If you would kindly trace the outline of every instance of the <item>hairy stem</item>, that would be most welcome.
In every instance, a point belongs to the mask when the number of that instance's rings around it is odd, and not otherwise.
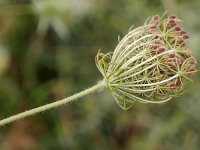
[[[79,98],[94,92],[98,90],[98,89],[105,88],[106,86],[106,84],[104,80],[97,83],[97,84],[92,87],[89,88],[85,90],[75,94],[71,96],[55,102],[38,107],[21,113],[12,116],[7,118],[0,121],[0,126],[4,126],[5,125],[24,118],[41,112],[54,108],[61,106],[69,102],[77,100]]]

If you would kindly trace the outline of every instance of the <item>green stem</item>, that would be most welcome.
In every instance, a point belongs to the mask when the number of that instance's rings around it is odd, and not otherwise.
[[[41,112],[54,108],[61,106],[69,102],[77,100],[79,98],[94,92],[98,90],[98,89],[105,88],[106,86],[106,84],[104,80],[97,83],[97,84],[92,87],[89,88],[85,90],[75,94],[71,96],[55,102],[41,106],[40,107],[29,110],[7,118],[0,121],[0,126],[4,126],[5,125],[24,118],[38,113]]]

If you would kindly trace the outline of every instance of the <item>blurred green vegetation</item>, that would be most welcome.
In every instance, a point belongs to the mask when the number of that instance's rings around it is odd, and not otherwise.
[[[167,9],[169,14],[177,14],[184,22],[184,27],[190,33],[191,39],[188,44],[199,62],[200,55],[199,51],[200,43],[200,1],[196,0],[161,0],[84,0],[60,0],[56,1],[40,0],[45,2],[43,4],[36,0],[0,0],[0,118],[4,118],[16,113],[64,98],[92,85],[102,78],[95,65],[94,60],[95,56],[100,48],[104,52],[113,51],[118,41],[118,35],[122,38],[133,24],[136,27],[140,25],[150,16],[164,13]],[[150,104],[146,105],[137,103],[132,110],[124,111],[118,107],[113,98],[107,91],[90,95],[83,98],[79,102],[74,102],[63,107],[40,114],[17,122],[0,129],[0,149],[5,150],[123,150],[200,150],[200,103],[199,99],[200,95],[200,72],[195,75],[194,82],[187,87],[187,92],[179,98],[163,105]],[[44,9],[48,11],[39,11]]]

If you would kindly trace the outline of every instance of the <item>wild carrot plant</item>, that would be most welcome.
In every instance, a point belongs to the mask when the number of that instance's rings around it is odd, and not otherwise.
[[[183,93],[185,85],[190,81],[192,76],[196,71],[196,61],[187,47],[185,43],[189,38],[189,35],[185,32],[181,26],[181,20],[175,16],[170,16],[166,18],[157,15],[146,21],[144,25],[132,30],[132,28],[119,43],[113,52],[105,54],[99,52],[95,59],[97,67],[103,76],[103,80],[98,82],[96,85],[81,92],[64,99],[15,115],[0,121],[0,126],[10,123],[16,120],[18,120],[55,107],[61,106],[71,101],[74,101],[81,97],[101,89],[108,88],[120,107],[125,110],[133,106],[134,102],[149,103],[158,103],[158,104],[166,102]]]

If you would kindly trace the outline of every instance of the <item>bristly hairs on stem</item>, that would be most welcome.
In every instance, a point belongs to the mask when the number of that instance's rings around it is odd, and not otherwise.
[[[22,119],[26,117],[34,115],[38,113],[43,112],[50,109],[65,105],[67,103],[77,100],[82,97],[89,94],[94,92],[100,89],[102,89],[106,87],[106,85],[103,79],[102,81],[100,81],[95,85],[92,87],[78,93],[64,99],[48,104],[41,106],[37,108],[32,109],[18,114],[2,120],[0,122],[0,126],[3,126],[10,123],[20,119]]]

